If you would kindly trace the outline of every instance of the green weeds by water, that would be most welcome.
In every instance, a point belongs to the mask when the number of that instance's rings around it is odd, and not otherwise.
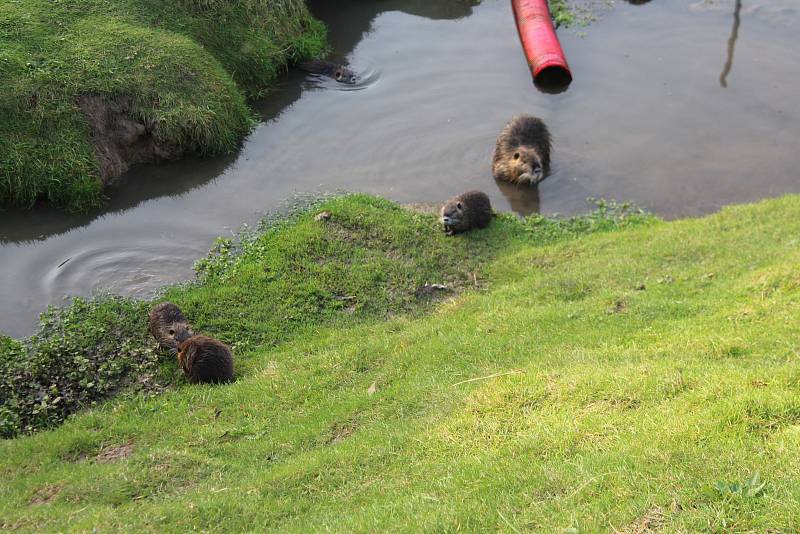
[[[7,338],[0,341],[0,438],[59,424],[71,413],[105,399],[132,384],[138,389],[150,387],[158,367],[154,347],[146,328],[146,303],[120,298],[104,297],[89,301],[77,298],[68,308],[52,308],[42,315],[40,331],[24,344]]]
[[[575,15],[566,0],[548,0],[551,15],[556,26],[563,26],[570,27],[575,21]]]

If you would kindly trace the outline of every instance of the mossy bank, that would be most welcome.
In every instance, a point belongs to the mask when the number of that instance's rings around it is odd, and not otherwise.
[[[51,354],[59,343],[93,361],[80,339],[102,351],[105,330],[113,329],[120,349],[141,355],[129,360],[167,387],[161,394],[130,378],[117,398],[85,409],[57,428],[0,442],[0,527],[22,531],[255,531],[529,531],[598,532],[795,531],[800,515],[800,277],[800,196],[729,208],[706,218],[665,223],[637,213],[626,215],[606,207],[591,216],[568,220],[497,218],[487,229],[447,238],[433,216],[409,212],[387,201],[356,195],[332,200],[236,242],[221,241],[214,256],[200,263],[198,282],[170,289],[165,296],[179,303],[197,328],[235,346],[238,382],[224,387],[190,386],[179,377],[174,359],[162,354],[153,365],[138,337],[147,330],[141,304],[103,300],[61,321],[48,315],[39,345],[5,340],[5,354]],[[441,293],[427,284],[440,284],[452,290]],[[59,328],[67,335],[46,337]]]
[[[0,0],[0,206],[30,206],[41,200],[73,210],[83,210],[101,203],[103,184],[135,163],[180,157],[187,153],[210,155],[233,151],[252,126],[253,116],[245,97],[266,93],[277,75],[291,62],[325,52],[325,29],[310,15],[303,0],[247,0],[232,2],[209,0],[67,0],[55,2],[47,0]]]

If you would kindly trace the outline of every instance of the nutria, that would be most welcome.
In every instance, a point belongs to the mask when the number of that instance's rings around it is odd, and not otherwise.
[[[493,214],[489,198],[485,193],[478,191],[469,191],[450,199],[441,207],[440,215],[445,231],[449,235],[470,230],[474,228],[485,228],[490,222]]]
[[[230,382],[234,379],[233,356],[230,348],[218,340],[202,335],[195,335],[181,342],[178,351],[178,361],[185,374],[191,383],[223,383]]]
[[[338,82],[346,84],[355,84],[358,80],[357,75],[349,67],[329,61],[317,59],[314,59],[309,61],[303,62],[298,65],[300,69],[312,74],[330,77]]]
[[[186,318],[179,308],[175,304],[168,302],[163,302],[152,308],[149,314],[149,328],[151,333],[158,342],[162,348],[177,350],[179,344],[193,335],[191,328]]]
[[[538,118],[528,115],[520,115],[512,119],[504,128],[497,140],[493,158],[493,173],[495,178],[513,183],[527,183],[532,185],[541,181],[549,169],[551,142],[549,131],[543,122]]]

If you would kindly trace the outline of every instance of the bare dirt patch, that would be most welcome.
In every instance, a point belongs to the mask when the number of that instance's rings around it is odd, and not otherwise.
[[[38,489],[30,499],[30,504],[33,505],[51,504],[57,497],[63,488],[63,485],[46,484],[46,485]]]
[[[133,443],[129,442],[122,445],[105,447],[99,452],[95,458],[95,461],[99,463],[112,463],[127,458],[133,454]]]
[[[617,299],[614,303],[612,307],[607,310],[607,313],[611,315],[615,314],[619,314],[625,312],[627,308],[627,305],[625,301],[621,299]]]
[[[357,424],[353,421],[343,421],[335,424],[331,427],[328,438],[325,443],[328,445],[333,445],[342,442],[353,434],[358,429]]]
[[[667,512],[675,513],[679,512],[683,509],[678,502],[674,500],[667,510],[659,506],[652,506],[640,517],[627,526],[620,530],[612,529],[619,534],[651,534],[656,533],[662,530],[666,523],[665,516]]]

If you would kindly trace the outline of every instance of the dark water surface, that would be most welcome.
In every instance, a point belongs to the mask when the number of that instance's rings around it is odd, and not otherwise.
[[[313,3],[316,14],[329,23],[334,50],[365,75],[361,84],[349,91],[293,71],[282,82],[278,94],[256,106],[264,119],[237,155],[225,158],[137,168],[110,190],[111,201],[102,213],[76,217],[47,209],[0,213],[0,331],[16,336],[32,334],[38,312],[67,295],[88,295],[99,289],[146,297],[165,284],[192,278],[192,262],[205,254],[216,236],[225,235],[286,202],[294,193],[343,189],[380,194],[402,202],[437,202],[471,187],[486,190],[498,210],[568,214],[587,210],[587,196],[633,201],[667,218],[712,212],[722,206],[800,190],[800,63],[797,59],[800,30],[800,3],[790,0],[657,0],[639,5],[619,3],[600,12],[600,19],[586,29],[559,31],[575,80],[566,92],[556,95],[541,94],[531,83],[507,0],[485,0],[478,7],[465,0],[318,1]],[[505,187],[491,179],[490,158],[495,137],[510,116],[523,112],[539,115],[548,123],[555,139],[552,173],[536,190]]]

